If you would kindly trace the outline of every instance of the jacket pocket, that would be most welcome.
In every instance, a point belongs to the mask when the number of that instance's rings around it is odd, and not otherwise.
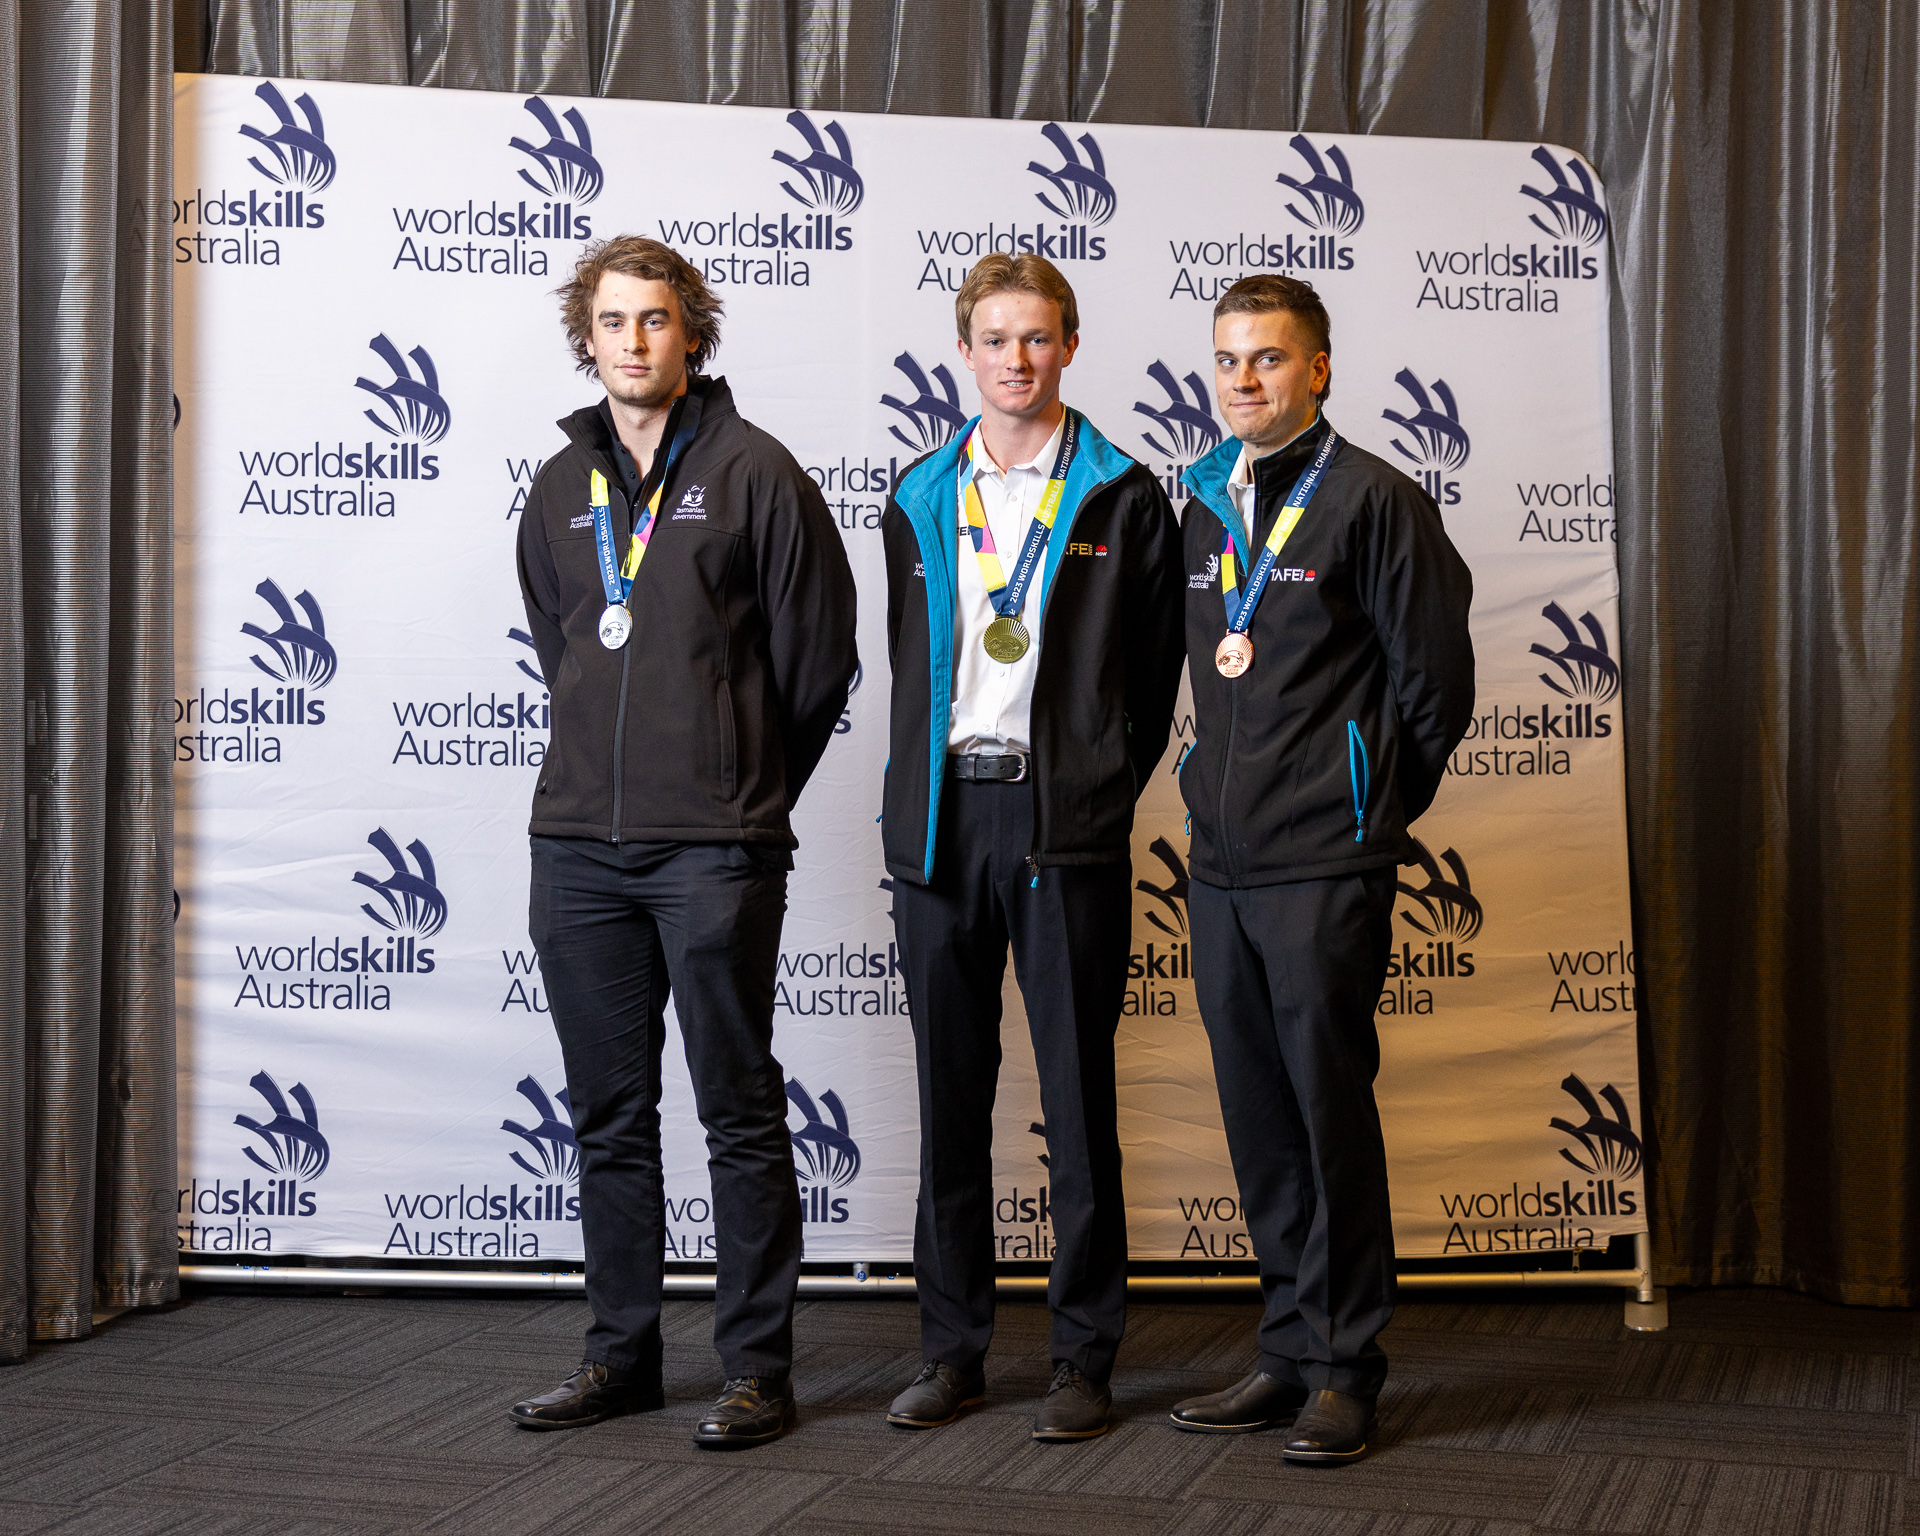
[[[1356,829],[1355,842],[1364,842],[1366,833],[1365,820],[1370,788],[1370,767],[1365,743],[1356,721],[1348,720],[1347,725],[1349,771],[1353,800]]]
[[[735,720],[729,684],[722,680],[717,689],[717,705],[720,758],[720,788],[723,801],[731,805],[736,795],[736,771]]]

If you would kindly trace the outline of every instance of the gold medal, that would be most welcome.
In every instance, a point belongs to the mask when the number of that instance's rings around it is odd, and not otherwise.
[[[983,638],[983,647],[993,660],[1003,663],[1011,663],[1020,659],[1030,647],[1030,634],[1017,619],[1004,615],[996,617],[989,625]]]
[[[1216,648],[1215,665],[1221,675],[1230,679],[1236,678],[1248,670],[1252,665],[1254,653],[1252,642],[1244,633],[1228,633]]]

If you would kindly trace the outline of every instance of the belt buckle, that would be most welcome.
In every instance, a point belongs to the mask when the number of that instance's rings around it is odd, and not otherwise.
[[[1003,758],[1012,757],[1018,761],[1018,772],[1010,779],[1003,779],[1002,782],[1016,783],[1025,781],[1028,776],[1028,755],[1024,753],[1013,752],[1000,754]]]

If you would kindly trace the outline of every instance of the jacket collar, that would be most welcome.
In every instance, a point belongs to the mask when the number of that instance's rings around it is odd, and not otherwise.
[[[1214,514],[1230,533],[1243,568],[1249,565],[1244,533],[1227,488],[1243,447],[1239,439],[1229,436],[1187,468],[1182,477],[1192,496]],[[1315,424],[1281,450],[1254,461],[1254,479],[1258,504],[1286,496],[1331,427],[1323,408]]]
[[[605,461],[603,469],[608,472],[613,471],[612,452],[613,437],[609,412],[602,402],[576,410],[556,423],[572,442],[590,455],[596,455]],[[689,392],[703,395],[705,402],[698,436],[704,437],[719,418],[734,414],[735,408],[726,379],[689,375]]]

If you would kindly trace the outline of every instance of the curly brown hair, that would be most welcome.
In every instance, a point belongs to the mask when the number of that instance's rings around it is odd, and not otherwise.
[[[666,283],[676,296],[689,338],[699,343],[689,355],[689,369],[700,374],[720,344],[720,322],[725,305],[709,288],[700,269],[664,243],[643,236],[619,235],[590,244],[583,251],[569,280],[555,291],[561,302],[562,319],[580,372],[592,375],[597,370],[587,345],[594,299],[601,278],[609,272]]]

